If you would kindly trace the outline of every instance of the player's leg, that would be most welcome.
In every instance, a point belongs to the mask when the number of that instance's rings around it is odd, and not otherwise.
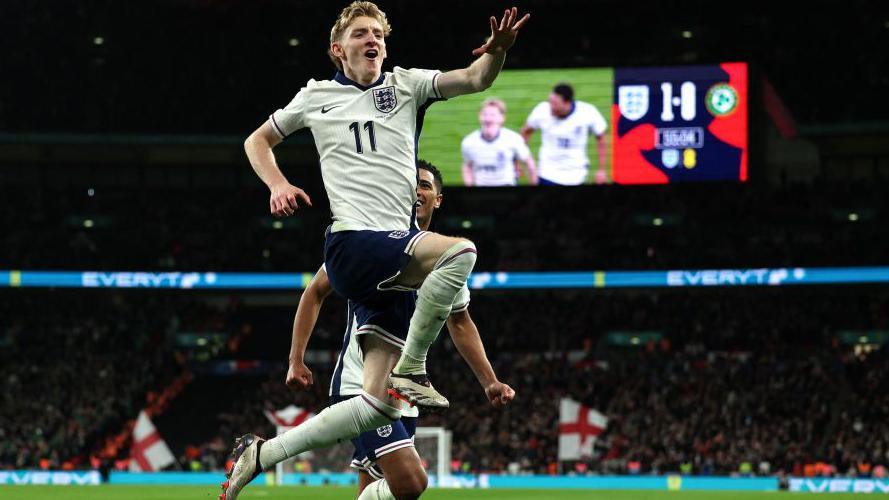
[[[264,470],[278,462],[308,450],[332,445],[344,439],[350,439],[364,432],[389,424],[401,417],[401,411],[397,401],[392,400],[387,392],[387,375],[391,370],[398,358],[398,349],[373,335],[366,335],[361,346],[365,353],[363,373],[365,393],[361,395],[330,406],[308,421],[265,443],[264,448],[268,450],[261,452],[260,460]],[[314,423],[309,430],[302,432],[300,430]]]
[[[413,500],[420,497],[428,485],[428,480],[426,472],[423,468],[421,461],[414,447],[410,446],[392,452],[378,458],[376,464],[383,470],[384,478],[375,481],[362,491],[359,500]]]
[[[367,472],[362,470],[358,472],[358,499],[364,491],[367,486],[378,480],[372,476]]]
[[[317,415],[298,426],[274,438],[265,441],[251,434],[246,435],[239,440],[234,452],[234,464],[223,487],[222,500],[234,500],[242,489],[263,470],[268,470],[279,462],[309,450],[330,446],[338,442],[355,437],[366,431],[390,424],[401,417],[401,409],[393,405],[386,392],[386,377],[397,359],[397,349],[389,345],[386,352],[380,352],[373,341],[364,346],[367,353],[365,357],[365,381],[371,372],[379,379],[373,387],[373,393],[365,393],[329,406]]]
[[[366,489],[362,489],[361,500],[411,500],[419,497],[427,487],[428,479],[420,458],[414,447],[413,439],[417,424],[417,417],[405,416],[397,422],[365,433],[352,441],[357,449],[352,462],[352,466],[367,472],[374,480]]]
[[[234,464],[223,487],[222,500],[234,500],[241,490],[262,471],[285,459],[309,450],[328,446],[391,423],[401,417],[401,409],[393,405],[387,393],[388,376],[396,362],[407,331],[410,313],[405,311],[407,306],[412,307],[412,296],[405,292],[380,292],[378,286],[399,272],[409,260],[415,242],[422,239],[421,232],[413,230],[389,232],[371,231],[348,231],[328,234],[325,243],[325,265],[332,285],[336,291],[355,303],[355,313],[360,327],[373,327],[381,337],[389,337],[394,344],[387,344],[374,335],[367,335],[371,340],[363,345],[365,356],[363,374],[366,390],[359,396],[333,404],[301,425],[267,441],[249,433],[239,440],[234,452]],[[383,326],[370,322],[378,317]],[[387,325],[395,334],[385,331]],[[390,320],[396,328],[389,325]]]
[[[361,336],[361,346],[364,353],[363,380],[363,388],[366,393],[395,407],[399,406],[401,403],[392,399],[388,393],[388,377],[399,358],[400,349],[394,345],[373,334]],[[405,292],[391,292],[395,293],[407,293]]]
[[[426,355],[446,320],[456,296],[467,280],[476,260],[476,248],[470,240],[429,233],[416,244],[409,262],[399,275],[397,282],[403,285],[415,285],[420,283],[415,310],[411,318],[408,335],[400,358],[390,380],[394,389],[417,405],[431,407],[448,407],[448,401],[433,389],[426,376]]]

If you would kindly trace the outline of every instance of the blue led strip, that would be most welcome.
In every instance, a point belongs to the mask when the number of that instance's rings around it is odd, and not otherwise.
[[[684,287],[769,286],[843,284],[889,283],[889,266],[875,267],[787,268],[722,269],[650,271],[525,272],[479,272],[470,276],[471,289],[546,289],[569,288]],[[223,289],[299,290],[305,288],[311,280],[312,273],[251,273],[108,271],[34,271],[0,270],[0,288],[43,288],[47,287],[70,288],[94,288]]]

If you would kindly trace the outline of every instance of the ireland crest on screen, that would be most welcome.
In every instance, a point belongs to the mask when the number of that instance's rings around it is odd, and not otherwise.
[[[649,105],[649,87],[646,85],[623,85],[618,88],[618,103],[621,114],[629,120],[635,121],[643,117],[647,113]]]
[[[374,105],[380,112],[388,113],[395,109],[397,102],[395,90],[394,86],[391,86],[373,90]]]

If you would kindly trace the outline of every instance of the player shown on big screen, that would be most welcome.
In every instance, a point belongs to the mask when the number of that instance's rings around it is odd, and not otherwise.
[[[566,83],[560,83],[554,87],[547,102],[541,102],[531,111],[521,132],[527,143],[534,131],[540,130],[542,135],[539,152],[538,171],[540,185],[579,185],[585,183],[589,170],[589,160],[587,154],[587,140],[589,135],[596,136],[598,164],[594,179],[598,185],[608,182],[606,167],[607,147],[605,142],[606,120],[594,105],[574,99],[574,89]]]
[[[525,164],[529,184],[534,185],[538,183],[536,165],[524,140],[518,133],[503,127],[506,117],[506,105],[501,99],[489,98],[482,103],[479,115],[480,128],[463,138],[461,145],[461,150],[463,158],[462,173],[464,184],[468,186],[516,186],[522,171],[520,164]]]

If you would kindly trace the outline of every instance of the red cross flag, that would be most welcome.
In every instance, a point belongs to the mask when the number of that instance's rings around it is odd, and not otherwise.
[[[131,449],[131,458],[129,466],[131,471],[144,472],[156,471],[176,462],[175,458],[168,446],[161,438],[157,430],[143,409],[138,416],[133,432],[133,441]]]
[[[596,410],[585,406],[571,399],[562,398],[560,404],[558,460],[578,460],[585,456],[592,456],[593,446],[598,436],[605,430],[607,423],[607,418]]]
[[[266,410],[265,414],[270,421],[279,427],[294,427],[299,425],[314,414],[308,411],[294,405],[290,405],[285,408],[274,412]]]

